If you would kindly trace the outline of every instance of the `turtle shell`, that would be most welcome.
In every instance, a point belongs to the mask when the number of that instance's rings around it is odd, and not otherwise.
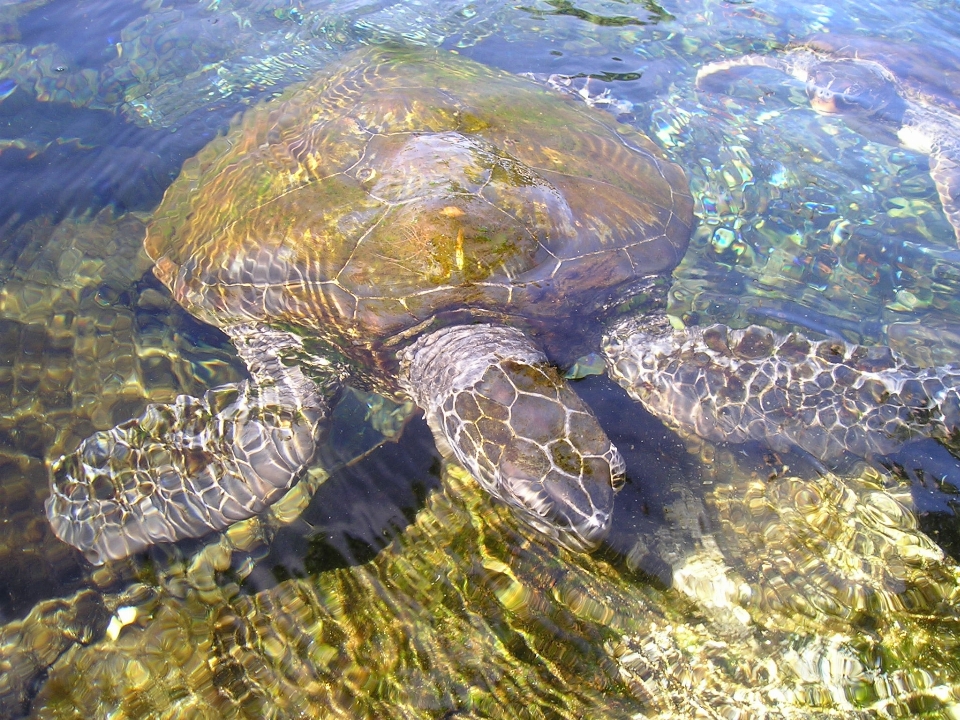
[[[251,109],[234,128],[187,163],[167,193],[148,230],[146,247],[159,275],[182,304],[201,319],[222,326],[252,320],[298,326],[339,342],[376,343],[451,309],[544,321],[568,315],[578,304],[640,276],[670,271],[683,256],[691,229],[692,202],[683,173],[645,136],[605,115],[518,78],[443,52],[366,48],[347,57],[336,72],[319,76],[276,101]]]

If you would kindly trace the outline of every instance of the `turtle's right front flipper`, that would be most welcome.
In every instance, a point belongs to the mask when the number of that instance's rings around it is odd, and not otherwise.
[[[226,328],[253,377],[248,381],[215,388],[199,399],[181,394],[173,404],[150,404],[140,417],[86,439],[75,452],[60,459],[52,468],[51,495],[45,504],[49,520],[58,538],[80,549],[95,564],[128,556],[153,544],[201,536],[263,512],[289,488],[314,454],[322,422],[327,414],[327,400],[297,366],[287,367],[282,356],[299,348],[299,339],[289,334],[253,325]]]
[[[608,533],[615,493],[624,479],[624,462],[593,415],[531,340],[517,329],[486,324],[447,327],[425,336],[401,354],[401,383],[422,409],[442,451],[451,451],[489,493],[513,507],[529,525],[575,551],[595,549]]]

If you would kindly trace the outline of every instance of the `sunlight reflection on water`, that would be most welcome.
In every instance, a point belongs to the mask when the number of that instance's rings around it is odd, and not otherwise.
[[[575,385],[625,455],[628,475],[607,545],[594,556],[577,556],[532,536],[456,467],[440,460],[426,426],[414,419],[399,442],[381,445],[363,394],[342,405],[322,458],[332,477],[304,482],[265,519],[241,522],[226,532],[95,569],[52,535],[43,512],[50,463],[92,433],[137,416],[145,406],[241,379],[246,373],[225,337],[183,312],[153,275],[141,246],[145,223],[185,160],[228,129],[234,115],[331,65],[359,43],[432,45],[516,73],[565,76],[590,97],[609,90],[608,110],[653,139],[687,173],[698,216],[689,251],[670,281],[669,313],[686,324],[757,324],[891,346],[920,365],[956,363],[960,339],[960,257],[925,156],[897,146],[888,128],[812,112],[802,83],[770,69],[731,73],[697,89],[696,71],[708,62],[754,53],[769,55],[817,33],[872,38],[913,102],[957,113],[960,11],[948,2],[803,4],[771,0],[453,2],[285,2],[269,0],[152,3],[0,1],[0,621],[0,717],[584,717],[959,717],[960,709],[957,440],[915,442],[896,455],[823,465],[802,454],[757,445],[721,446],[671,433],[602,377]]]

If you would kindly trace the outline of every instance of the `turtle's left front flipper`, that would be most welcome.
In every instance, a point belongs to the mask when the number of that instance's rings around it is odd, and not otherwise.
[[[181,394],[172,404],[150,404],[141,416],[84,440],[75,452],[60,459],[51,470],[51,495],[46,504],[47,515],[57,537],[81,550],[94,564],[131,555],[155,543],[198,537],[261,513],[284,494],[313,456],[327,408],[327,400],[313,381],[304,376],[299,366],[285,363],[285,356],[300,349],[298,337],[253,324],[226,328],[250,372],[251,380],[214,388],[198,399]]]
[[[935,142],[929,157],[930,174],[935,183],[944,213],[953,227],[958,246],[960,243],[960,138],[952,139]],[[960,126],[956,130],[960,133]]]
[[[797,334],[781,336],[756,325],[737,331],[721,326],[675,330],[662,323],[653,328],[642,319],[632,319],[612,329],[604,340],[609,374],[635,399],[670,426],[714,441],[743,442],[750,440],[765,441],[777,450],[796,445],[824,461],[848,452],[861,457],[894,452],[910,437],[943,436],[960,426],[960,366],[925,368],[913,367],[888,348],[856,346],[839,340],[811,341]]]
[[[595,549],[609,531],[614,493],[624,481],[624,462],[593,415],[531,340],[515,328],[485,324],[447,327],[423,337],[401,353],[401,383],[423,410],[442,453],[455,455],[489,493],[513,507],[527,523],[571,549],[579,551]]]

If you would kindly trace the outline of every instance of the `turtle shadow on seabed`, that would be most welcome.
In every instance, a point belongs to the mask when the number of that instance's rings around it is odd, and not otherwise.
[[[945,441],[923,439],[905,444],[898,452],[875,460],[877,466],[889,472],[900,481],[908,485],[919,527],[925,533],[956,561],[960,561],[960,448],[955,437]]]
[[[335,468],[297,520],[279,530],[270,545],[268,554],[258,560],[241,585],[245,591],[259,592],[291,577],[306,577],[334,569],[367,563],[404,532],[424,506],[428,494],[442,491],[442,462],[427,424],[418,418],[409,421],[397,442],[382,442],[366,451],[358,447],[356,437],[365,430],[353,397],[338,404],[328,440],[317,452],[320,465]],[[638,554],[637,539],[666,532],[668,506],[684,496],[700,496],[697,462],[674,433],[632,401],[605,376],[591,376],[574,383],[578,394],[593,408],[603,428],[623,454],[627,469],[626,483],[619,493],[611,530],[598,552],[601,556],[666,588],[671,584],[671,565],[653,546]],[[533,540],[538,535],[518,525]]]

